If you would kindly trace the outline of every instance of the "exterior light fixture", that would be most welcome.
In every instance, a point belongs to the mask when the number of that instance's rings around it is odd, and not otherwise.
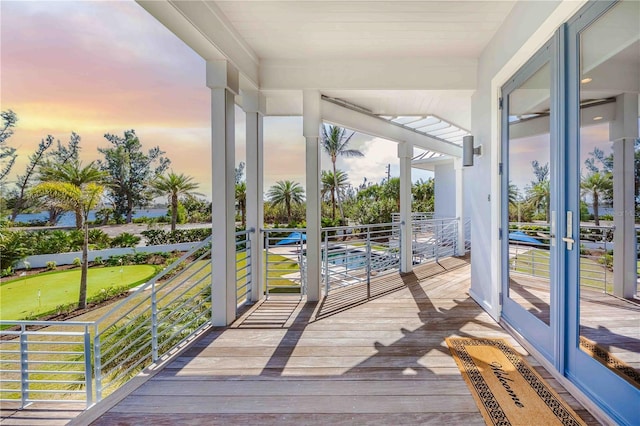
[[[584,78],[581,81],[582,84],[586,84],[592,81],[592,78],[588,77]]]
[[[593,118],[594,121],[602,120],[604,118],[601,116],[596,116],[594,117]]]
[[[474,162],[474,155],[478,155],[478,156],[482,154],[482,145],[478,146],[479,147],[474,147],[474,136],[469,135],[463,137],[463,166],[473,166]]]

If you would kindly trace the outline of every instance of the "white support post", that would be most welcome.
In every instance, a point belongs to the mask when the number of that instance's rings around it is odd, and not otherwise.
[[[411,164],[413,153],[413,145],[406,142],[398,143],[398,154],[400,166],[400,221],[405,225],[400,227],[400,273],[408,273],[412,271],[412,262],[413,258],[412,253],[413,248],[412,233],[412,196],[411,189],[412,185],[411,174]]]
[[[638,94],[626,93],[616,97],[616,118],[610,122],[610,138],[613,142],[613,152],[614,164],[613,168],[614,216],[614,295],[626,298],[632,298],[636,292],[637,281],[636,250],[636,235],[634,225],[635,216],[634,191],[634,146],[635,140],[638,136]]]
[[[320,300],[321,286],[321,222],[320,177],[321,173],[320,162],[320,147],[319,143],[321,119],[320,94],[318,90],[303,90],[303,131],[306,142],[306,211],[307,233],[306,250],[307,282],[307,301],[316,301]]]
[[[463,167],[461,158],[456,158],[454,161],[456,193],[456,216],[458,219],[458,225],[457,232],[458,230],[456,249],[456,256],[464,256],[465,252],[465,242],[464,195]]]
[[[263,227],[264,222],[263,185],[264,170],[263,165],[263,119],[266,108],[266,98],[257,91],[242,91],[243,109],[246,114],[246,172],[247,182],[246,197],[247,219],[247,229],[254,228],[256,232],[252,235],[251,254],[251,277],[252,281],[251,294],[251,300],[255,302],[263,298],[264,293],[263,272],[262,268],[263,258],[264,241],[260,231]]]
[[[237,295],[235,245],[235,131],[235,97],[238,93],[238,72],[231,64],[224,60],[207,61],[206,68],[207,85],[211,90],[212,165],[212,234],[212,323],[216,326],[224,326],[230,324],[235,318]]]

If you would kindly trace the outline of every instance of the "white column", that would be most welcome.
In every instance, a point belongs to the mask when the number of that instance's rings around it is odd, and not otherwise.
[[[458,225],[458,232],[456,256],[463,256],[465,253],[465,228],[464,196],[463,167],[461,158],[457,158],[454,160],[456,195],[455,194],[456,204],[456,216],[459,220]]]
[[[266,109],[266,98],[257,91],[242,91],[243,110],[246,114],[246,185],[247,229],[254,228],[256,232],[252,235],[251,256],[251,277],[252,281],[251,300],[255,302],[261,299],[264,295],[263,258],[264,241],[261,231],[264,225],[263,182],[264,171],[263,166],[263,119]]]
[[[626,93],[616,97],[616,119],[610,122],[610,138],[613,142],[614,169],[613,173],[614,211],[614,295],[621,297],[630,298],[635,294],[637,283],[636,248],[636,236],[634,226],[635,213],[634,196],[634,142],[638,135],[638,94]]]
[[[316,90],[303,90],[303,131],[306,142],[306,219],[307,225],[306,262],[307,270],[307,301],[319,301],[321,290],[321,220],[320,177],[321,173],[320,162],[320,147],[319,142],[321,119],[320,93]]]
[[[400,243],[400,273],[408,273],[412,271],[412,250],[413,246],[412,241],[412,196],[411,189],[412,185],[411,174],[411,164],[413,153],[413,145],[406,142],[398,143],[398,154],[400,166],[400,221],[405,224],[401,228]]]
[[[211,90],[212,165],[212,240],[212,323],[216,326],[224,326],[230,324],[235,318],[236,298],[235,219],[235,177],[234,173],[235,161],[235,131],[234,101],[238,91],[238,71],[225,60],[207,61],[206,68],[207,85]]]

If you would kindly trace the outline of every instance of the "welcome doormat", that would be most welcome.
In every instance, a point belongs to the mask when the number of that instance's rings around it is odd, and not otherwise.
[[[512,347],[502,339],[447,338],[446,341],[455,360],[487,424],[492,425],[586,425],[580,418]]]

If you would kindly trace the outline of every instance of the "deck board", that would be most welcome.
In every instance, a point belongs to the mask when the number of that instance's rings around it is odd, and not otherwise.
[[[417,268],[414,274],[402,276],[396,274],[379,277],[371,289],[372,299],[366,299],[366,287],[340,289],[333,293],[321,304],[306,303],[291,296],[274,296],[255,307],[227,329],[214,331],[200,340],[156,375],[101,416],[93,425],[158,424],[301,424],[316,425],[337,424],[452,424],[483,425],[484,421],[443,339],[450,336],[503,337],[531,363],[589,424],[598,424],[521,346],[468,296],[469,266],[467,260],[447,259],[440,263]]]

